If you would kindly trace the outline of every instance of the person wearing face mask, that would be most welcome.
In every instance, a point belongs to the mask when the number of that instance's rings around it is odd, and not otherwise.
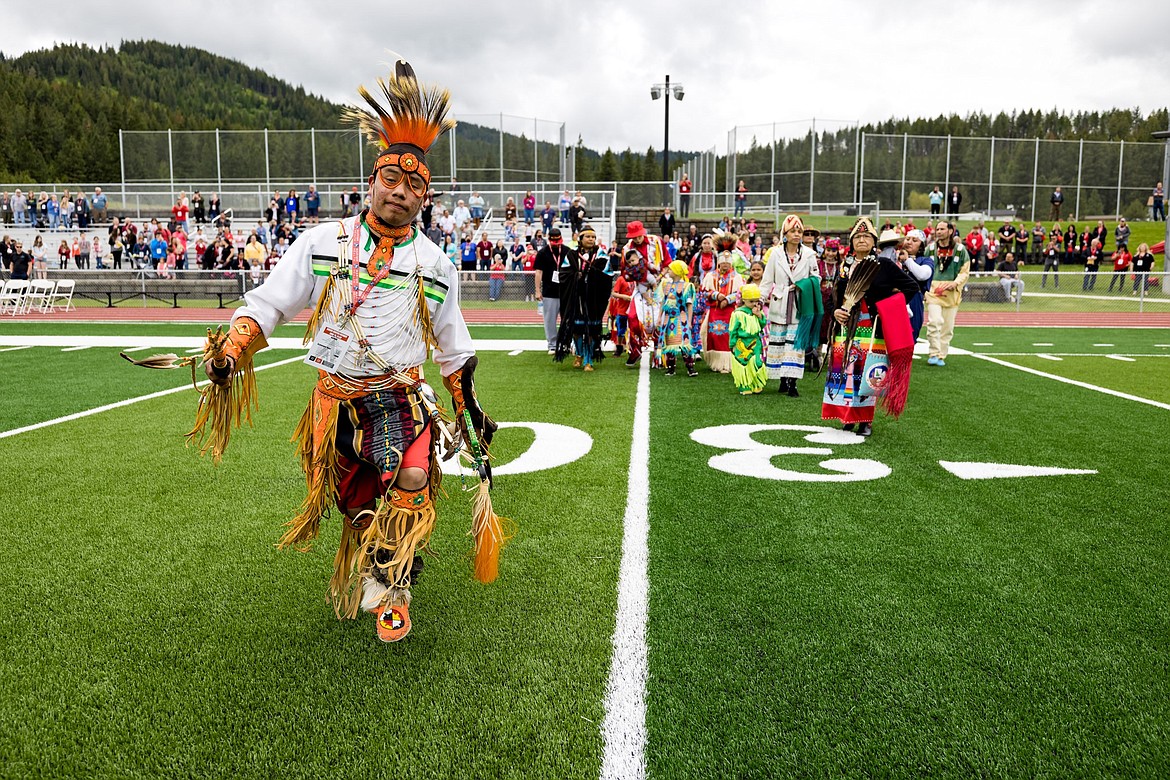
[[[380,147],[367,181],[370,207],[339,222],[312,226],[293,243],[266,282],[248,293],[222,338],[210,333],[203,366],[213,383],[203,397],[192,438],[218,458],[226,448],[233,418],[236,425],[255,400],[253,357],[277,327],[308,307],[313,311],[305,334],[310,346],[306,360],[319,377],[295,436],[309,491],[298,515],[289,522],[278,546],[303,548],[316,539],[321,521],[335,507],[341,511],[342,535],[328,592],[338,619],[353,619],[363,611],[373,614],[377,638],[387,643],[402,640],[412,628],[408,609],[422,566],[422,557],[436,523],[435,495],[440,475],[436,449],[440,439],[453,443],[456,434],[422,372],[432,356],[452,400],[460,445],[482,476],[474,521],[476,579],[493,580],[503,534],[487,493],[491,472],[485,454],[497,426],[478,404],[473,376],[479,360],[460,309],[458,273],[445,254],[413,225],[431,181],[425,155],[441,134],[455,126],[446,116],[450,98],[446,90],[420,86],[409,63],[399,60],[392,75],[378,82],[383,90],[400,98],[387,109],[363,87],[358,92],[375,110],[347,109],[342,117]]]
[[[935,266],[930,290],[924,295],[927,313],[927,330],[930,354],[927,363],[934,366],[944,366],[953,335],[956,316],[962,300],[962,294],[970,272],[971,259],[966,248],[955,239],[955,231],[952,222],[940,221],[935,228],[935,243],[926,253]]]

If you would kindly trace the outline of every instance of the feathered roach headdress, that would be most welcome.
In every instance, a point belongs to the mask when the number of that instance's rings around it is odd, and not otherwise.
[[[716,230],[713,240],[717,252],[731,251],[735,249],[737,245],[737,238],[736,234],[730,231],[723,232]]]
[[[446,117],[450,102],[450,92],[442,87],[420,85],[413,69],[406,60],[400,59],[395,63],[395,73],[386,79],[377,79],[386,103],[385,107],[363,86],[359,86],[358,92],[374,111],[372,113],[358,108],[345,108],[342,115],[343,121],[355,126],[382,150],[373,166],[374,172],[386,165],[398,165],[408,172],[418,171],[430,183],[430,172],[425,163],[425,155],[442,133],[455,127],[455,121]]]

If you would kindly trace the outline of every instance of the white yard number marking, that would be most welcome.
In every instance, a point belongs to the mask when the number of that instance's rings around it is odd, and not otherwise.
[[[796,471],[777,467],[772,463],[773,459],[785,455],[833,455],[833,450],[827,447],[789,447],[763,444],[751,438],[753,433],[772,430],[801,432],[805,441],[818,444],[849,445],[865,442],[863,437],[837,429],[821,426],[776,424],[768,425],[733,424],[700,429],[691,432],[691,438],[698,443],[732,451],[710,457],[708,464],[711,468],[735,475],[786,481],[821,482],[849,482],[881,479],[889,475],[892,470],[886,465],[875,460],[830,458],[819,462],[820,467],[834,473],[823,473]]]
[[[493,465],[493,476],[515,475],[550,469],[571,463],[583,457],[591,451],[593,440],[587,433],[576,428],[557,424],[534,422],[498,422],[499,428],[528,428],[534,432],[534,440],[529,449],[510,462],[502,465]],[[457,475],[470,472],[461,465],[457,457],[440,463],[444,474]]]

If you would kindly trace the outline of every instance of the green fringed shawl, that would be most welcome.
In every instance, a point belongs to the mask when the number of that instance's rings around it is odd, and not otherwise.
[[[816,347],[824,310],[818,277],[807,277],[796,282],[799,321],[794,343],[794,350],[806,351]]]

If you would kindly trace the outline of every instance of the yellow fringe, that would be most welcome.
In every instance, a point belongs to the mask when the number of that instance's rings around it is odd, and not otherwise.
[[[359,572],[359,564],[366,546],[362,543],[363,530],[354,529],[346,521],[342,526],[342,533],[334,563],[334,572],[330,580],[330,597],[337,619],[354,619],[359,612],[362,595],[362,587]]]
[[[197,445],[201,456],[210,451],[215,463],[219,463],[229,443],[232,430],[241,426],[242,420],[252,425],[252,411],[259,406],[253,361],[250,354],[241,359],[230,382],[223,385],[210,383],[201,392],[194,427],[185,436],[188,446],[194,441]]]
[[[474,576],[481,583],[491,583],[498,577],[498,566],[500,550],[514,535],[514,530],[510,527],[506,532],[504,524],[512,525],[510,520],[498,516],[493,510],[488,481],[483,480],[477,490],[473,505],[473,521],[472,534],[474,538]]]
[[[303,344],[307,345],[312,342],[324,314],[328,308],[332,299],[333,285],[333,276],[329,275],[326,279],[323,289],[318,299],[307,325],[305,335],[303,339]]]
[[[425,549],[436,524],[436,513],[433,501],[429,499],[417,508],[405,508],[397,506],[388,498],[383,498],[369,527],[364,531],[355,531],[346,525],[335,561],[334,572],[330,582],[330,595],[339,619],[355,618],[360,608],[362,576],[372,576],[376,567],[383,574],[377,579],[397,585],[408,576],[416,550]],[[386,564],[377,564],[377,553],[383,550],[389,553],[390,559]]]
[[[336,439],[341,402],[314,390],[309,405],[300,419],[292,439],[296,444],[307,486],[307,494],[297,515],[285,525],[287,529],[277,544],[279,550],[295,545],[301,551],[307,551],[318,534],[321,518],[329,513],[333,505],[340,479]]]
[[[432,348],[437,346],[437,341],[434,331],[433,324],[424,290],[424,279],[420,272],[417,277],[417,294],[416,323],[422,332],[422,336],[427,345],[428,359]]]

